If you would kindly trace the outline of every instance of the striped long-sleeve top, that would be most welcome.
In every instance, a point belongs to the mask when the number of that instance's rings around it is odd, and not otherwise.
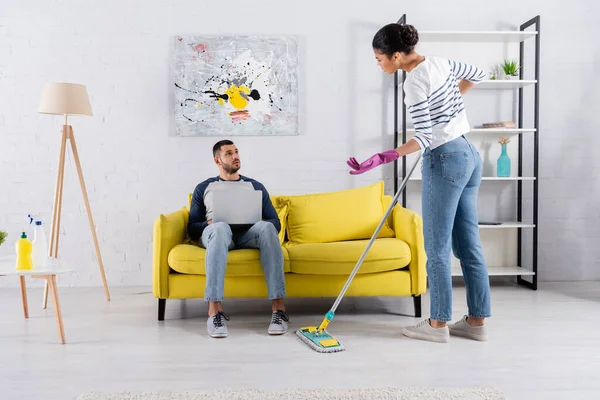
[[[458,137],[468,132],[470,128],[462,97],[458,87],[458,80],[463,79],[476,83],[480,82],[487,76],[483,70],[475,66],[439,57],[425,57],[427,58],[409,73],[404,84],[405,102],[416,132],[414,138],[422,149],[429,148],[433,149]]]

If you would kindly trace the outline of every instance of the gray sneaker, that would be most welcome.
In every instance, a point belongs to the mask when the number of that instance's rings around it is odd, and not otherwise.
[[[487,341],[488,337],[487,326],[472,326],[467,323],[467,318],[466,314],[462,319],[454,324],[450,324],[449,327],[450,335],[463,337],[479,341]]]
[[[402,330],[404,335],[411,338],[424,340],[443,343],[447,343],[449,340],[449,330],[447,326],[440,328],[433,328],[430,324],[429,319],[427,319],[414,326],[406,327]]]
[[[284,311],[278,310],[273,312],[271,322],[268,329],[268,333],[271,335],[281,335],[286,333],[288,329],[289,315]]]
[[[212,317],[209,317],[207,321],[207,330],[209,335],[214,338],[223,338],[228,336],[228,330],[226,324],[224,321],[225,320],[229,321],[231,319],[221,311]]]

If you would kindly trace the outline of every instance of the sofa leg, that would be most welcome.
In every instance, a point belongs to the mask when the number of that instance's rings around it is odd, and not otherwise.
[[[416,296],[413,295],[414,308],[415,312],[415,317],[417,318],[421,318],[422,314],[421,307],[421,297],[420,295]]]
[[[164,321],[165,312],[166,306],[166,299],[158,299],[158,320],[160,321]]]

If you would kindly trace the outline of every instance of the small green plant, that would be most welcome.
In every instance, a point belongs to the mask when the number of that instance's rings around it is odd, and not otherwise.
[[[521,68],[516,61],[513,61],[505,60],[502,66],[504,73],[508,76],[517,76],[520,69]]]
[[[1,246],[4,242],[7,236],[7,232],[4,231],[0,231],[0,244]]]

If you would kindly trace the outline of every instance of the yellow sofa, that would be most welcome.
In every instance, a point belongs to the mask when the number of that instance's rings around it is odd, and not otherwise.
[[[290,196],[272,196],[271,199],[280,219],[282,227],[279,237],[283,252],[287,297],[337,297],[376,228],[392,201],[392,197],[384,194],[383,181],[369,186],[335,192]],[[421,317],[421,296],[426,290],[426,257],[424,248],[421,216],[396,204],[368,253],[345,296],[412,296],[414,300],[415,316]],[[187,206],[166,215],[161,214],[155,221],[153,240],[153,294],[158,300],[158,320],[164,320],[166,299],[203,298],[206,280],[204,263],[205,249],[189,241],[187,230],[191,194]],[[229,252],[224,291],[225,298],[266,298],[267,289],[260,261],[260,251],[252,249],[235,249]]]

